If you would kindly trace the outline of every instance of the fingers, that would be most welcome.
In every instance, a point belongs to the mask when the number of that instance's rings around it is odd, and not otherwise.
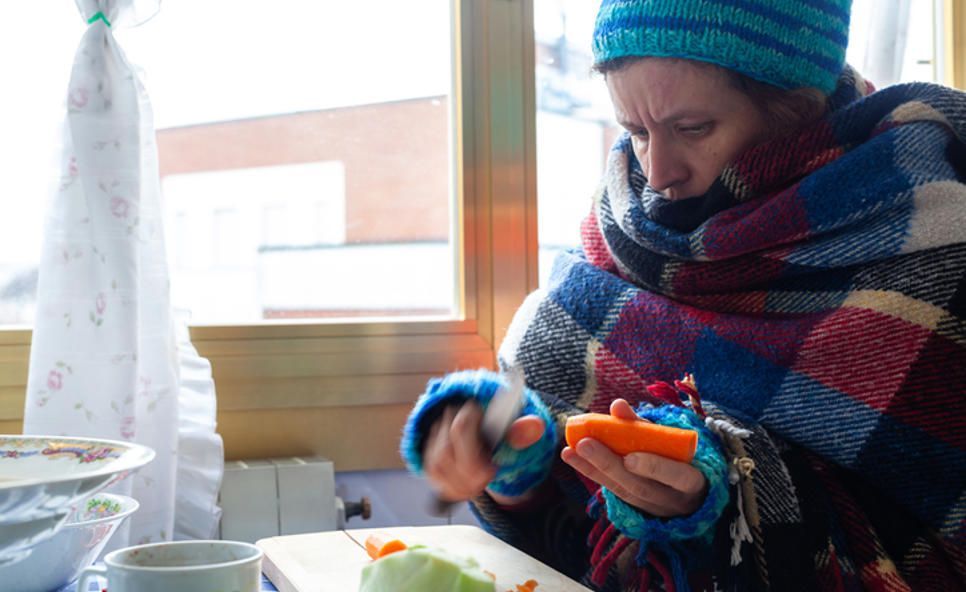
[[[458,407],[452,406],[446,408],[439,419],[430,427],[423,451],[423,467],[426,476],[439,496],[447,500],[460,501],[471,499],[481,492],[492,479],[498,469],[491,462],[490,453],[479,433],[483,413],[481,407],[474,402],[468,402]],[[545,429],[544,421],[536,415],[526,415],[512,422],[505,439],[512,446],[519,449],[526,448],[539,440]]]
[[[561,454],[562,459],[590,479],[607,488],[627,503],[656,516],[668,517],[692,513],[700,507],[706,493],[707,483],[703,474],[691,465],[644,453],[633,453],[622,459],[599,442],[590,438],[583,438],[574,448],[566,447]]]
[[[506,442],[514,448],[519,449],[527,448],[537,442],[543,434],[545,429],[545,425],[542,419],[536,415],[525,415],[515,420],[511,425],[506,436]]]
[[[610,403],[610,413],[612,416],[624,419],[639,419],[639,418],[629,403],[623,399],[616,399]]]
[[[483,414],[477,404],[471,402],[458,407],[447,407],[439,419],[430,427],[423,453],[423,467],[427,478],[438,495],[444,499],[454,501],[465,501],[478,495],[492,479],[496,471],[484,450],[479,434],[479,425]]]
[[[476,403],[464,403],[458,410],[452,420],[449,435],[456,461],[467,461],[478,460],[488,463],[488,459],[484,458],[483,447],[479,432],[483,414],[481,408]]]
[[[623,458],[624,468],[630,473],[659,482],[685,494],[696,494],[701,492],[706,484],[706,479],[700,470],[689,464],[673,460],[652,453],[632,453]]]
[[[607,472],[598,467],[616,466],[620,462],[618,457],[597,441],[590,438],[584,438],[579,441],[576,447],[565,447],[561,452],[561,458],[570,465],[590,479],[610,489],[613,481]],[[608,455],[616,460],[612,463],[608,463],[606,459]]]

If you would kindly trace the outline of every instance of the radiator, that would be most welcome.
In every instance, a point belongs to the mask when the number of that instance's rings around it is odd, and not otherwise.
[[[218,534],[221,539],[254,542],[264,537],[342,529],[347,519],[356,514],[367,520],[371,512],[370,502],[366,497],[356,503],[347,503],[335,494],[334,466],[332,462],[322,457],[290,457],[226,462],[218,501],[222,511]]]

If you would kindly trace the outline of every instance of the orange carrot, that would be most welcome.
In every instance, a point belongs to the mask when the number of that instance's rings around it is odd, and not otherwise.
[[[689,462],[693,459],[697,444],[697,433],[692,430],[660,425],[641,420],[624,419],[601,413],[586,413],[568,418],[565,431],[565,438],[568,446],[574,447],[579,440],[586,437],[591,437],[601,442],[616,454],[624,456],[632,452],[647,452],[657,454],[673,460]]]
[[[399,540],[390,537],[383,533],[373,533],[367,537],[365,544],[368,555],[374,560],[394,552],[406,549],[407,545]]]

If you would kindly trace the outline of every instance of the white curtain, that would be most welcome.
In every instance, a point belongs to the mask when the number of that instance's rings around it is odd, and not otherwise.
[[[199,357],[188,340],[186,328],[172,316],[162,228],[157,150],[150,102],[137,72],[114,38],[113,29],[143,23],[160,9],[160,0],[76,0],[87,29],[77,49],[67,92],[60,178],[48,209],[38,284],[38,305],[32,341],[24,423],[24,433],[97,437],[135,441],[156,450],[154,461],[116,486],[118,492],[135,496],[142,506],[112,539],[110,548],[180,538],[209,538],[214,534],[219,512],[215,502],[223,468],[222,442],[214,430],[214,388],[207,361]]]
[[[876,0],[870,4],[870,13],[866,26],[865,37],[866,41],[863,54],[863,64],[856,64],[861,74],[878,88],[883,88],[901,82],[908,34],[911,0]]]

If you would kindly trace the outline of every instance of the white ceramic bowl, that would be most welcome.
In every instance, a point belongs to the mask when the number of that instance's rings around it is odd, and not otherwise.
[[[52,535],[64,525],[72,509],[83,499],[118,481],[152,460],[155,454],[150,448],[134,443],[99,439],[51,436],[0,435],[0,565],[23,560],[33,546]]]
[[[130,497],[113,494],[101,493],[82,501],[62,528],[50,537],[34,545],[26,558],[0,567],[0,586],[6,592],[48,592],[59,589],[77,578],[82,570],[95,560],[121,523],[139,507],[138,501]]]

